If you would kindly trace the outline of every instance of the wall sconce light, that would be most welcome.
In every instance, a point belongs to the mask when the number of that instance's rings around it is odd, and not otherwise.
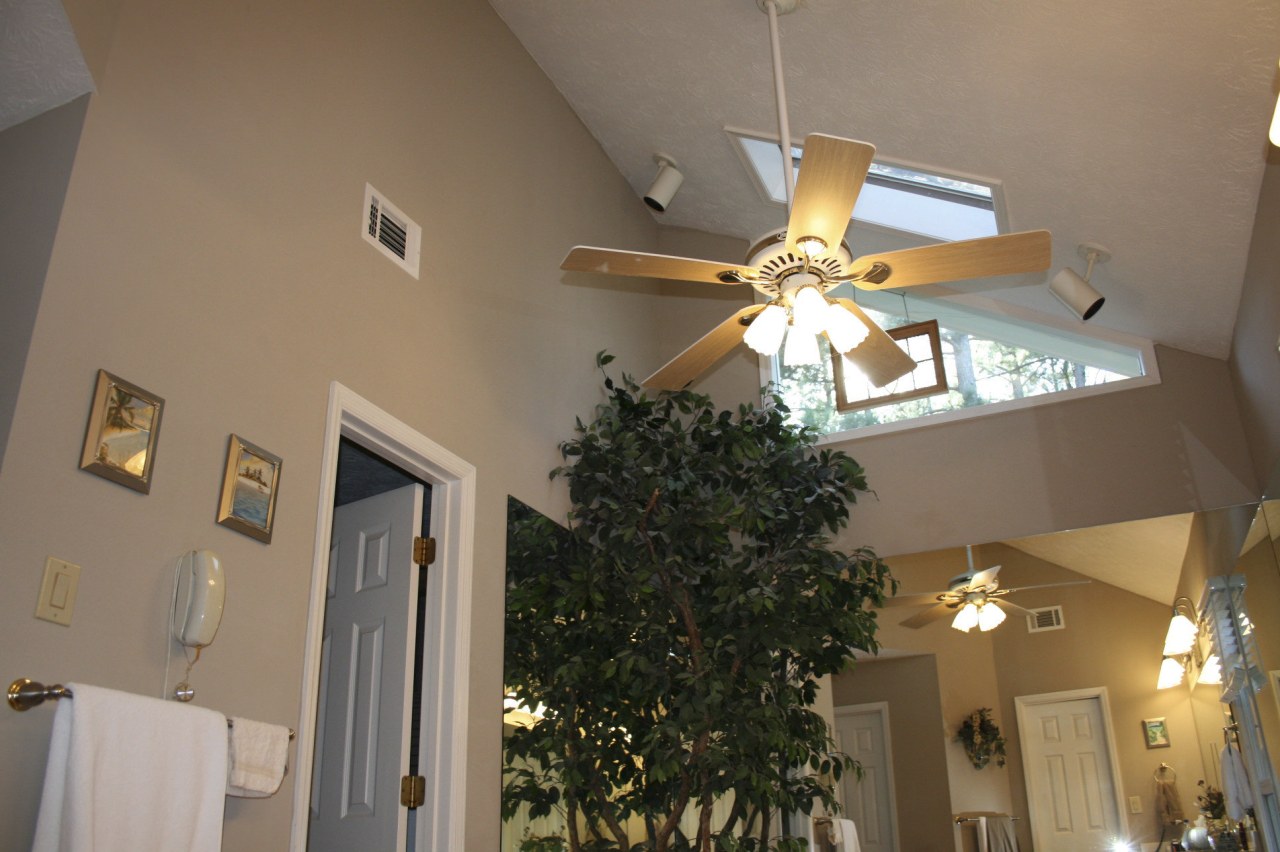
[[[674,160],[666,155],[660,153],[654,155],[654,160],[659,167],[656,177],[643,198],[644,202],[651,208],[658,212],[665,212],[675,194],[682,184],[684,177]]]
[[[1172,617],[1166,635],[1162,654],[1167,657],[1187,655],[1193,649],[1198,631],[1197,624],[1198,616],[1190,599],[1184,596],[1180,596],[1175,599],[1172,610]]]
[[[1163,659],[1158,677],[1157,690],[1172,688],[1181,684],[1185,675],[1185,665],[1175,657],[1167,656]]]
[[[1112,255],[1108,250],[1094,243],[1083,243],[1078,246],[1078,252],[1088,263],[1086,274],[1083,278],[1070,268],[1061,269],[1051,281],[1049,287],[1051,292],[1082,321],[1086,321],[1096,314],[1106,299],[1091,285],[1090,280],[1095,263],[1108,261]]]

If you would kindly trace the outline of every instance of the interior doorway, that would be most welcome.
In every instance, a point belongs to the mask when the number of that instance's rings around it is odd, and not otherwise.
[[[437,542],[436,562],[426,575],[421,658],[421,709],[413,713],[422,723],[419,774],[426,778],[424,803],[414,811],[413,850],[466,848],[465,833],[466,749],[468,713],[472,551],[475,507],[475,468],[335,381],[331,386],[327,413],[303,677],[297,766],[290,851],[305,852],[312,807],[312,778],[320,709],[319,700],[324,654],[324,629],[339,453],[345,438],[431,488],[429,525]]]
[[[1121,788],[1116,770],[1118,765],[1105,687],[1094,689],[1015,697],[1033,840],[1037,852],[1071,852],[1075,850],[1108,848],[1115,839],[1129,836],[1121,801]]]
[[[835,738],[838,749],[858,761],[862,771],[860,780],[853,772],[843,775],[840,782],[843,815],[854,821],[858,834],[859,848],[865,852],[896,852],[898,845],[897,817],[893,775],[893,758],[890,744],[888,706],[886,702],[835,707]]]

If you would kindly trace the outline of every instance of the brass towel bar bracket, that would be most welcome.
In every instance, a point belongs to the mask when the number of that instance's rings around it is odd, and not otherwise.
[[[72,691],[61,684],[46,685],[26,678],[18,678],[9,685],[7,693],[8,703],[14,710],[25,711],[42,704],[47,700],[54,700],[64,698],[70,699],[74,698]],[[290,727],[288,736],[291,740],[295,738],[295,731]],[[232,721],[228,719],[228,727],[232,727]]]

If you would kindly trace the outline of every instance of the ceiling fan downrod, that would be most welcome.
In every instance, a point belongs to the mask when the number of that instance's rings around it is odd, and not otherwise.
[[[794,193],[794,168],[792,160],[789,122],[786,105],[786,97],[781,56],[780,40],[777,20],[779,15],[787,14],[795,10],[798,0],[757,0],[757,5],[768,15],[771,52],[779,130],[780,150],[783,162],[783,172],[788,212],[792,208]]]

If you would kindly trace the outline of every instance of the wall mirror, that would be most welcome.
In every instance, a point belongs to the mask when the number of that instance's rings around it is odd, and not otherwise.
[[[1253,697],[1256,738],[1270,746],[1262,793],[1274,804],[1275,757],[1280,748],[1280,500],[1263,503],[973,545],[976,568],[1000,565],[1000,588],[1026,589],[1006,596],[1019,608],[992,630],[957,631],[948,618],[916,627],[902,625],[915,610],[895,607],[879,611],[881,653],[834,677],[821,699],[842,747],[870,770],[859,785],[846,779],[841,793],[846,813],[859,823],[863,849],[872,834],[879,849],[977,849],[976,815],[1010,814],[1021,849],[1051,850],[1052,843],[1036,844],[1033,814],[1047,814],[1053,803],[1036,797],[1072,794],[1063,787],[1041,783],[1051,770],[1026,771],[1057,759],[1036,751],[1025,732],[1052,730],[1062,701],[1078,701],[1099,711],[1092,721],[1068,713],[1072,725],[1096,725],[1113,784],[1099,793],[1083,778],[1080,806],[1106,805],[1117,828],[1137,849],[1172,839],[1172,829],[1162,825],[1155,781],[1162,766],[1172,770],[1184,816],[1195,819],[1200,780],[1221,790],[1223,727],[1239,720],[1239,707],[1220,702],[1221,687],[1189,677],[1174,688],[1156,689],[1173,599],[1184,594],[1198,606],[1209,578],[1241,575],[1265,685]],[[968,567],[964,547],[888,558],[903,596],[943,589]],[[988,707],[1007,741],[1005,764],[973,769],[954,734],[967,713]],[[556,813],[538,823],[516,815],[503,825],[503,850],[520,850],[522,838],[561,832],[564,823]],[[1148,748],[1147,723],[1156,720],[1166,736]],[[508,726],[531,708],[509,708]],[[529,510],[512,500],[513,517]]]

